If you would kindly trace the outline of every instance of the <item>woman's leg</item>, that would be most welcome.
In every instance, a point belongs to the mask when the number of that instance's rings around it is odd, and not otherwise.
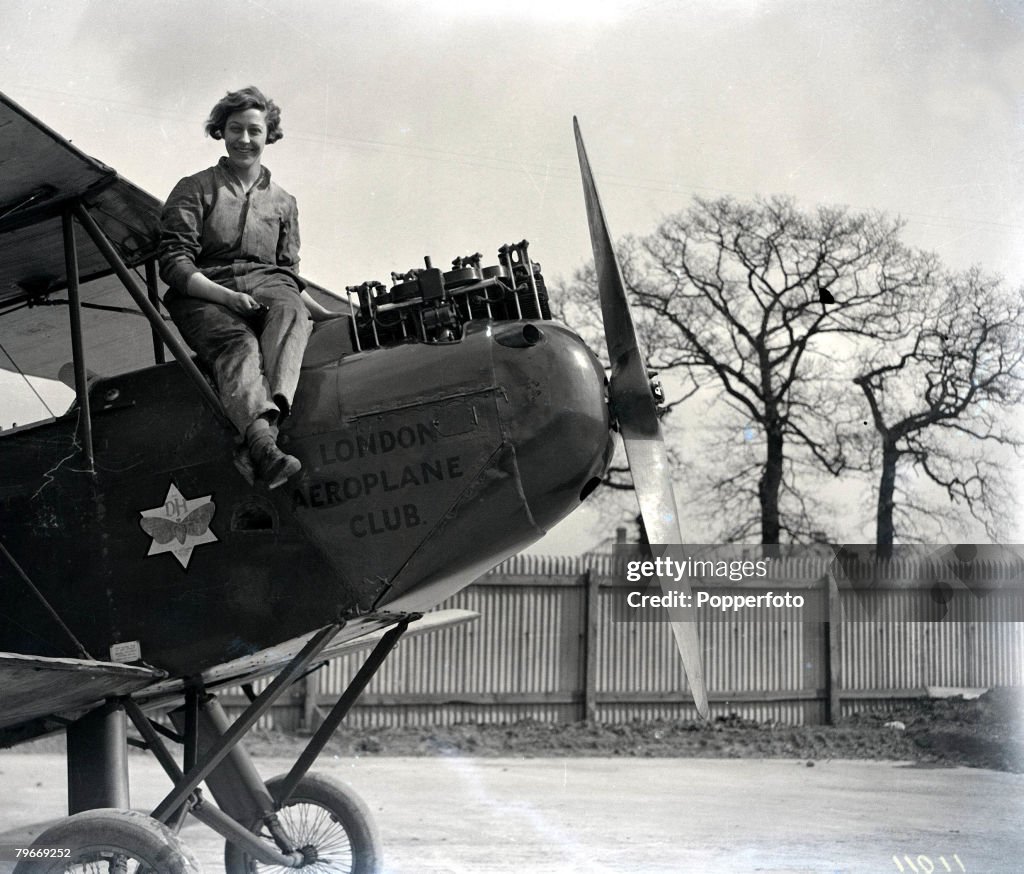
[[[312,322],[295,286],[287,281],[273,277],[253,290],[253,296],[268,307],[259,339],[264,371],[269,388],[269,394],[281,411],[282,417],[288,415],[298,382],[304,353],[312,328]]]
[[[262,369],[260,343],[252,327],[239,315],[221,305],[195,298],[171,299],[166,303],[167,309],[183,337],[212,375],[228,417],[243,437],[251,423],[261,417],[276,416],[278,409],[272,398],[270,387]]]
[[[226,412],[247,445],[236,454],[236,463],[245,478],[252,482],[255,476],[266,482],[270,488],[276,488],[302,468],[298,459],[284,453],[276,445],[276,422],[282,412],[273,398],[261,365],[260,342],[247,320],[223,306],[194,298],[167,301],[167,307],[182,336],[211,372]]]
[[[278,487],[301,470],[301,462],[295,457],[285,453],[276,445],[278,429],[270,417],[260,417],[250,424],[246,432],[248,451],[254,470],[261,480],[265,481],[271,489]]]

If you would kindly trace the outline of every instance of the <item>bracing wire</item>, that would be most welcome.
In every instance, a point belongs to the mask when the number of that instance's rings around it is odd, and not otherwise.
[[[0,350],[12,364],[18,373],[52,418],[56,418],[56,415],[32,384],[27,375],[23,372],[18,364],[6,349],[2,343],[0,343]]]

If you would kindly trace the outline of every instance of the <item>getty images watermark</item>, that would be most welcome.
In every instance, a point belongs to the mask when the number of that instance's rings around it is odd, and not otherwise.
[[[771,590],[755,593],[716,593],[705,588],[689,589],[679,587],[685,582],[698,581],[706,586],[708,580],[737,583],[760,580],[767,578],[770,558],[751,560],[732,560],[696,559],[688,555],[685,560],[679,561],[669,557],[661,557],[651,560],[635,559],[627,562],[626,581],[630,583],[658,583],[659,591],[656,595],[637,589],[630,590],[626,596],[626,603],[631,608],[707,607],[722,612],[738,613],[746,609],[769,607],[790,607],[802,609],[806,602],[805,596],[788,591],[778,592]]]
[[[615,549],[612,615],[615,621],[681,621],[703,619],[737,621],[768,621],[774,616],[791,620],[820,621],[827,616],[827,602],[819,588],[804,580],[785,579],[776,573],[780,556],[766,552],[760,548],[716,545],[670,545],[645,548],[637,545],[618,545]]]
[[[873,621],[1024,621],[1024,550],[1018,547],[950,545],[898,547],[888,556],[879,556],[874,545],[850,545],[835,547],[780,547],[688,544],[642,546],[620,544],[615,547],[611,584],[613,621],[717,621],[782,622]]]

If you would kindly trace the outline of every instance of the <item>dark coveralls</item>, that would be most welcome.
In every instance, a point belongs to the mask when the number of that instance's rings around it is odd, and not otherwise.
[[[211,372],[228,416],[243,437],[249,425],[266,412],[282,419],[289,412],[312,323],[300,295],[303,284],[297,275],[299,239],[296,199],[270,180],[270,172],[264,167],[256,184],[246,193],[224,156],[217,165],[180,180],[167,199],[161,218],[160,276],[170,288],[163,301],[183,337]],[[247,293],[270,309],[265,316],[244,317],[225,306],[185,294],[188,280],[196,271],[230,290]]]

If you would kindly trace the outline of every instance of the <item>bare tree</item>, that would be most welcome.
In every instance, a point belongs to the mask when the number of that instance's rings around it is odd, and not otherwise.
[[[949,507],[964,506],[995,541],[1004,533],[1000,523],[1012,495],[1005,477],[1005,453],[1019,451],[1024,445],[1005,413],[1024,399],[1024,290],[1006,292],[1000,281],[975,269],[958,275],[936,275],[934,284],[914,301],[908,301],[884,344],[878,344],[861,358],[861,371],[853,380],[864,394],[876,438],[869,466],[879,473],[876,530],[878,555],[889,556],[899,527],[905,535],[914,535],[922,515],[935,516],[939,511],[922,503],[911,488],[901,487],[900,468],[907,464],[913,473],[943,490]],[[1005,447],[1001,457],[996,447]]]
[[[917,256],[899,242],[901,224],[882,215],[822,207],[811,213],[800,212],[789,199],[773,198],[744,205],[728,198],[713,200],[696,199],[689,211],[665,219],[654,233],[644,238],[627,238],[619,249],[624,278],[639,311],[652,366],[663,373],[683,373],[683,393],[669,398],[670,407],[699,386],[714,392],[717,402],[749,424],[760,456],[729,468],[717,467],[712,505],[720,515],[722,541],[740,541],[758,536],[763,544],[828,539],[818,522],[804,472],[814,470],[837,476],[846,466],[839,427],[841,406],[849,400],[835,387],[850,377],[836,373],[835,359],[846,351],[842,341],[827,343],[830,339],[875,336],[895,323],[903,301],[926,283],[935,266],[929,259]]]

